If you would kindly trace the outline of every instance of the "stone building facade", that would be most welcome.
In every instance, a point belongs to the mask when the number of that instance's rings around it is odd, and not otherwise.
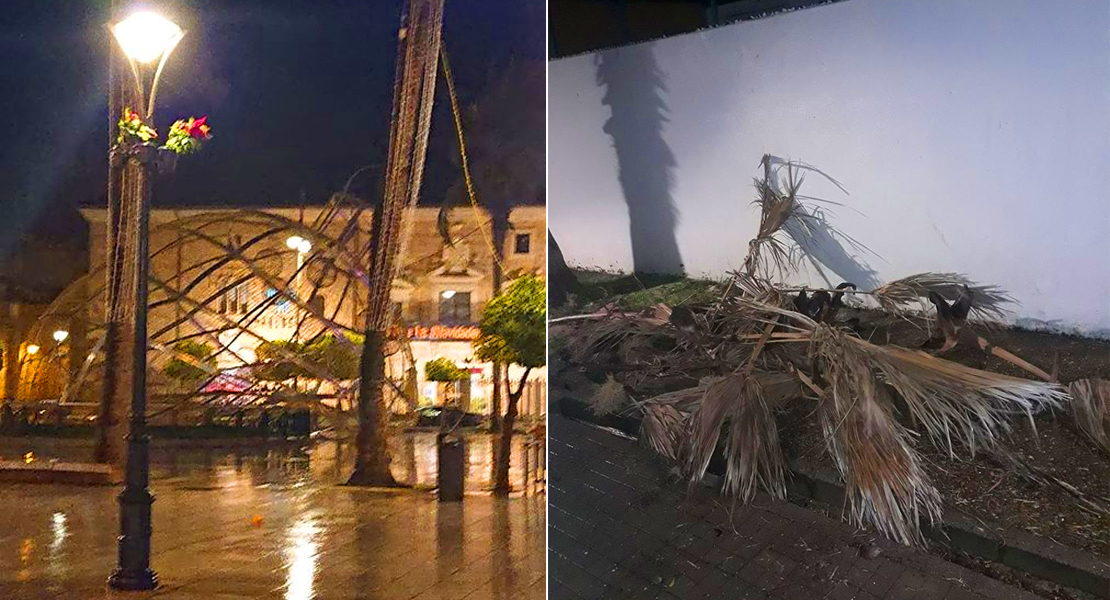
[[[154,387],[169,385],[158,377],[159,348],[168,348],[182,339],[196,340],[217,349],[218,368],[229,376],[211,385],[234,385],[236,370],[254,362],[260,342],[310,338],[323,329],[361,331],[367,287],[364,267],[373,213],[316,206],[297,208],[203,208],[153,209],[151,220],[151,272],[149,333],[155,352],[151,352],[151,380]],[[468,207],[451,209],[446,223],[441,223],[439,208],[418,207],[410,214],[399,274],[391,293],[397,315],[407,328],[410,352],[397,352],[390,358],[390,373],[396,379],[415,365],[418,395],[423,403],[441,403],[444,389],[424,379],[424,362],[444,357],[470,372],[470,410],[487,413],[492,392],[491,366],[474,360],[471,343],[484,307],[493,295],[493,254],[489,237],[493,227],[486,212]],[[505,286],[519,273],[545,274],[546,223],[544,206],[519,206],[510,211],[510,226],[502,243]],[[85,208],[81,213],[89,224],[89,260],[91,277],[84,297],[96,298],[106,259],[106,210]],[[545,412],[545,370],[534,371],[521,409],[536,416]],[[94,329],[103,314],[103,302],[88,301],[87,316]],[[514,381],[520,372],[511,370]]]

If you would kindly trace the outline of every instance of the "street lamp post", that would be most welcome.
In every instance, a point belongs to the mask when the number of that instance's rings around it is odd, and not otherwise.
[[[149,590],[158,586],[157,576],[150,567],[151,511],[153,497],[149,491],[149,438],[146,431],[146,384],[149,220],[152,166],[157,157],[157,150],[147,145],[124,149],[117,146],[112,152],[123,155],[114,157],[125,161],[122,190],[136,220],[135,226],[133,279],[130,283],[133,291],[133,341],[131,363],[131,399],[124,479],[125,487],[120,496],[120,530],[117,567],[109,579],[110,587],[121,590]],[[143,122],[152,123],[158,85],[162,71],[170,54],[183,37],[183,31],[170,21],[152,12],[136,12],[112,27],[112,33],[128,60],[133,75],[137,104],[136,111]],[[158,61],[147,95],[144,84],[144,66]]]

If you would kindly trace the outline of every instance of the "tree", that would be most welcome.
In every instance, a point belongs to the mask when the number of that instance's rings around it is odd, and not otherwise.
[[[425,378],[428,381],[443,382],[451,382],[460,381],[470,376],[468,372],[460,368],[447,358],[436,358],[425,363]]]
[[[504,373],[505,385],[509,395],[505,417],[501,425],[500,440],[496,447],[494,493],[507,496],[510,490],[509,469],[511,444],[518,404],[531,370],[545,366],[546,352],[546,304],[544,279],[535,275],[525,275],[516,280],[500,295],[492,299],[486,306],[479,325],[480,333],[474,344],[477,357],[481,360],[509,365],[516,364],[525,369],[514,391],[507,367]]]
[[[172,379],[186,386],[195,385],[216,371],[217,361],[213,354],[213,348],[207,344],[191,340],[182,340],[173,345],[174,356],[163,368],[163,374]]]
[[[285,381],[296,378],[302,378],[320,380],[323,376],[329,379],[350,381],[358,377],[358,365],[359,357],[353,347],[362,344],[361,336],[350,334],[345,336],[351,343],[343,343],[333,334],[328,333],[308,342],[301,342],[293,340],[279,340],[260,343],[256,350],[256,355],[260,362],[254,369],[254,376],[265,381]]]

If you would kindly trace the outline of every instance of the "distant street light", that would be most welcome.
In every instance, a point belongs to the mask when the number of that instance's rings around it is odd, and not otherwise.
[[[31,344],[26,347],[26,353],[29,355],[34,355],[38,353],[41,348],[37,345]]]
[[[147,143],[124,147],[118,143],[111,153],[126,162],[123,178],[134,183],[121,202],[132,204],[138,230],[134,240],[133,299],[134,331],[130,369],[131,405],[124,478],[125,488],[119,496],[120,510],[120,527],[118,563],[108,582],[111,587],[120,590],[148,590],[157,587],[158,579],[150,564],[151,508],[154,499],[149,490],[149,440],[146,423],[147,321],[149,261],[149,228],[152,169],[158,150]],[[110,28],[127,59],[134,79],[135,120],[144,125],[153,125],[155,104],[161,74],[169,56],[185,34],[176,24],[153,12],[135,12]],[[156,62],[150,86],[144,85],[145,75],[143,66]],[[117,368],[119,364],[110,364],[107,368]]]
[[[303,280],[302,273],[305,255],[311,251],[312,245],[310,241],[298,235],[293,235],[286,239],[286,247],[297,251],[296,274],[296,280],[297,294],[302,294]]]
[[[312,245],[310,241],[297,235],[294,235],[287,238],[286,243],[287,247],[293,250],[295,250],[302,254],[306,254],[311,251]]]
[[[61,343],[65,341],[69,336],[69,332],[64,330],[57,330],[53,332],[53,338],[56,342]]]

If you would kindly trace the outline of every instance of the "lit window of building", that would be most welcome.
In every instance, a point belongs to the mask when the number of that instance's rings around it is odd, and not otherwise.
[[[438,323],[445,325],[463,325],[472,323],[471,316],[471,293],[450,290],[440,294],[439,307],[439,316]]]

